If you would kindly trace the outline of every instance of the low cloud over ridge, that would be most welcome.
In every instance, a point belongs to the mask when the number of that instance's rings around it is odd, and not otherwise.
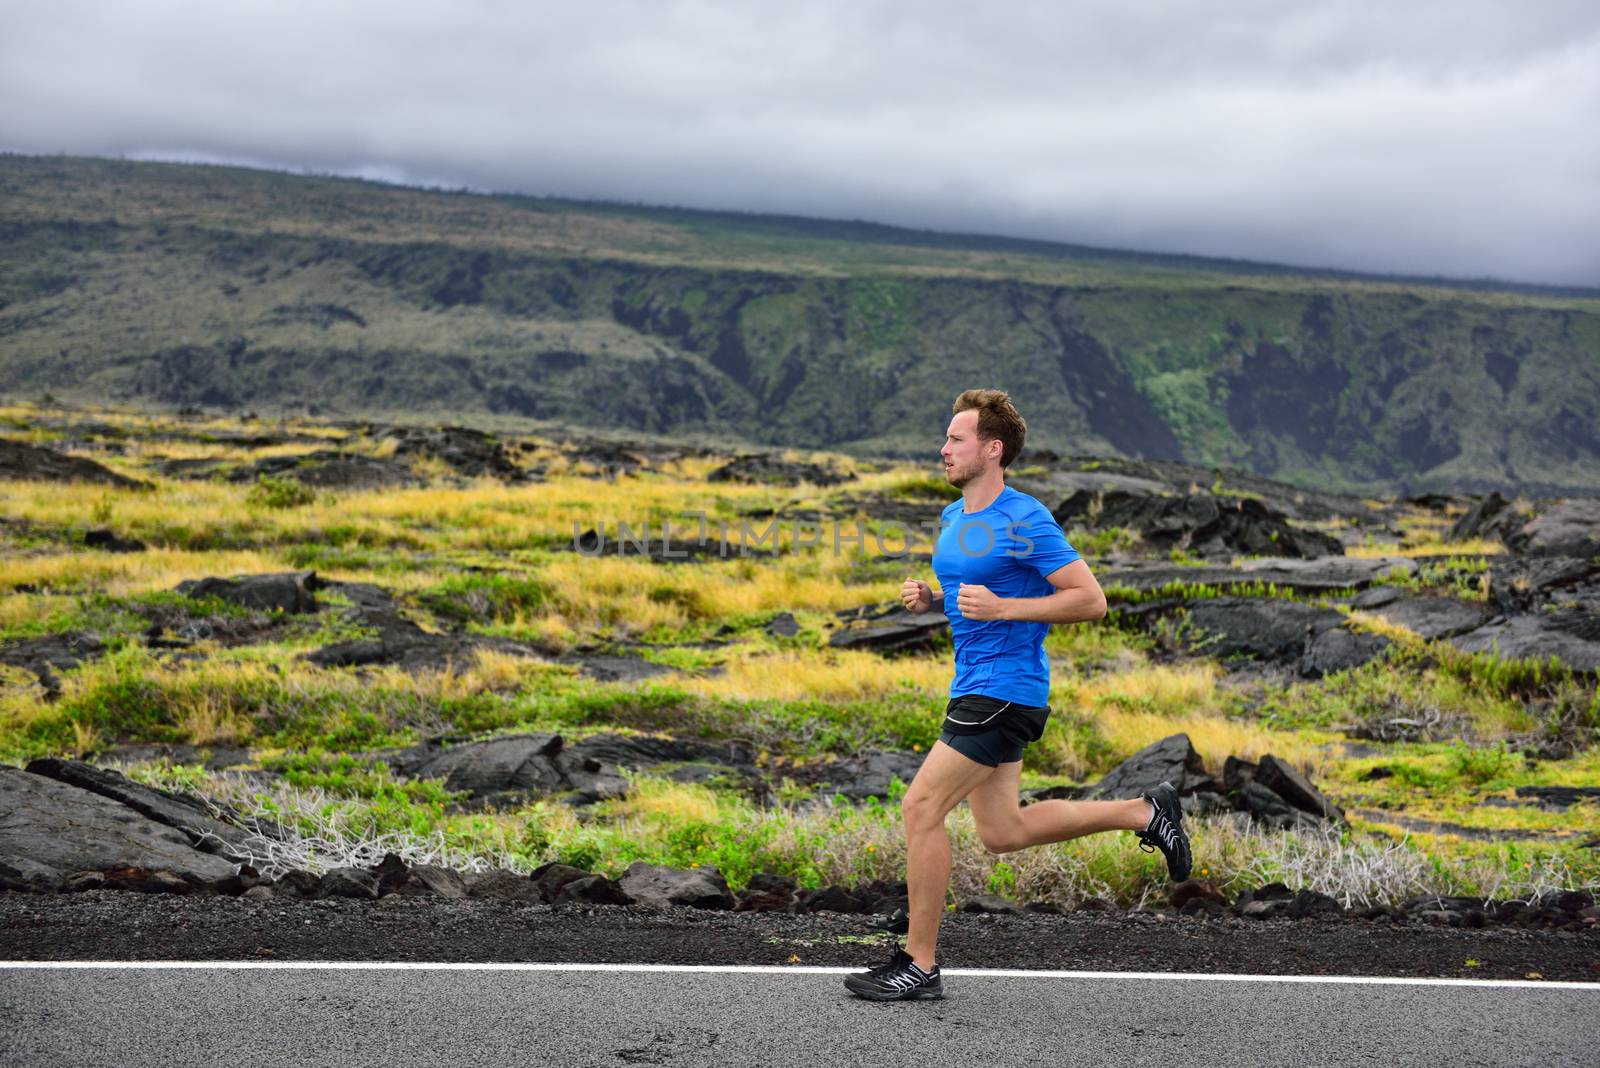
[[[881,221],[903,225],[1374,271],[1600,286],[1600,15],[1591,3],[1367,2],[1284,5],[1273,0],[993,5],[821,1],[804,6],[602,0],[582,5],[373,2],[240,4],[63,0],[13,11],[0,46],[0,148],[17,151],[226,159],[456,186]]]

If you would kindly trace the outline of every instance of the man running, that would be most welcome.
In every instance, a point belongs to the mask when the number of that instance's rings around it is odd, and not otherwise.
[[[845,978],[851,992],[876,1001],[939,998],[944,994],[935,949],[953,861],[944,819],[966,798],[984,846],[997,854],[1116,829],[1137,831],[1143,849],[1163,852],[1173,881],[1188,878],[1191,853],[1176,790],[1167,782],[1129,801],[1045,801],[1020,808],[1019,787],[1023,747],[1041,737],[1048,717],[1049,664],[1042,645],[1049,626],[1102,619],[1107,603],[1099,585],[1052,515],[1039,501],[1004,484],[1004,472],[1022,449],[1027,427],[1006,392],[973,388],[957,396],[942,453],[947,481],[963,490],[963,497],[945,507],[932,563],[941,591],[913,577],[903,584],[900,597],[911,612],[926,612],[939,605],[950,620],[955,649],[955,667],[943,729],[901,802],[907,844],[908,938],[887,963]]]

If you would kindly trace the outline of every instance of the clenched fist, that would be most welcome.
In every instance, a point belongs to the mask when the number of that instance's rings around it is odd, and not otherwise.
[[[1001,619],[1002,599],[983,585],[963,583],[958,588],[958,610],[964,618],[982,621]]]
[[[900,597],[907,610],[916,613],[923,613],[929,611],[933,605],[933,591],[928,584],[917,579],[908,577],[901,588]]]

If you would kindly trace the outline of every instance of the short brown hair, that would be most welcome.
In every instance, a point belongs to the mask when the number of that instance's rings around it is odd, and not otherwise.
[[[1005,391],[990,389],[969,389],[958,395],[953,403],[952,415],[972,408],[978,411],[978,435],[980,439],[1000,440],[1003,446],[1000,461],[1002,469],[1008,468],[1023,448],[1027,425]]]

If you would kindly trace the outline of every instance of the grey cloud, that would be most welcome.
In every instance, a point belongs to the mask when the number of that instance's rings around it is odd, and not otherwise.
[[[0,148],[231,159],[474,187],[877,220],[915,226],[1351,268],[1600,285],[1600,15],[1591,3],[1345,2],[1300,5],[1264,0],[992,4],[823,0],[804,5],[605,0],[578,5],[371,2],[246,4],[61,1],[11,13],[0,51]]]

